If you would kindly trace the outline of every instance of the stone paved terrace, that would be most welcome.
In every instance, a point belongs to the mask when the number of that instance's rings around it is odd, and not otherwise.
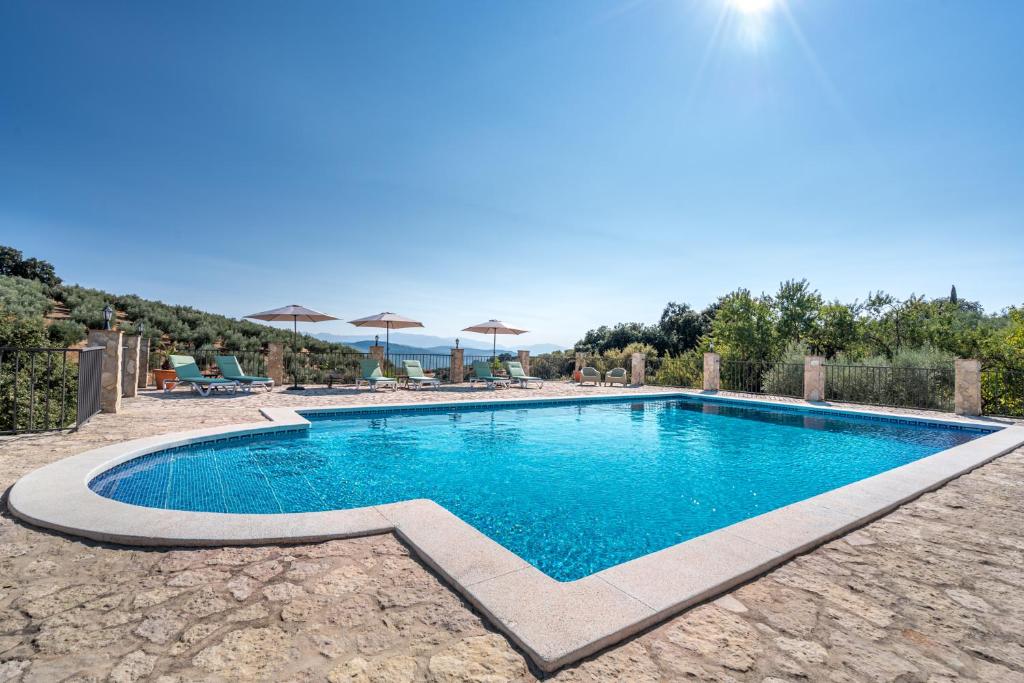
[[[34,529],[11,518],[5,509],[0,521],[0,681],[268,680],[279,681],[535,681],[525,658],[390,535],[297,546],[187,550],[145,550],[97,544]],[[853,533],[802,556],[708,604],[696,608],[552,677],[557,681],[976,681],[1024,682],[1024,454],[1023,449],[1003,457]],[[442,392],[378,393],[314,390],[298,396],[282,392],[202,399],[182,391],[169,395],[150,391],[126,402],[123,414],[97,416],[77,434],[11,437],[0,441],[0,488],[7,490],[19,476],[46,463],[111,442],[170,431],[261,419],[256,408],[263,405],[337,405],[362,401],[385,402],[479,398],[484,392],[449,386]],[[542,391],[504,390],[507,397],[598,393],[609,390],[548,383]]]

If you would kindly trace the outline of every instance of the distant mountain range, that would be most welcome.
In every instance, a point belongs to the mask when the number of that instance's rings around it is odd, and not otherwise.
[[[456,338],[447,338],[428,335],[392,332],[390,336],[390,353],[420,353],[447,354],[454,345]],[[373,343],[374,335],[339,335],[327,333],[318,333],[313,336],[324,341],[347,344],[365,352]],[[501,338],[499,334],[498,352],[514,352],[520,349],[529,350],[531,354],[535,355],[563,349],[564,347],[553,344],[538,344],[509,346],[501,343]],[[466,339],[460,338],[460,347],[465,349],[466,355],[491,355],[491,343],[481,343],[475,334],[471,346],[467,346]],[[380,330],[381,344],[384,344],[384,330]]]

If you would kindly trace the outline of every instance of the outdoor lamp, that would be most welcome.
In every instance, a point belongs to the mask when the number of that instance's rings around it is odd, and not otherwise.
[[[137,325],[137,331],[139,336],[143,335],[145,331],[145,325],[144,321],[140,320]]]
[[[375,346],[379,346],[379,335],[375,335],[374,340],[374,344]]]
[[[710,342],[709,347],[710,352],[714,352],[714,341]]]
[[[456,338],[455,341],[455,348],[458,349],[460,341],[459,338]]]
[[[113,315],[113,308],[108,304],[103,308],[104,326],[104,330],[111,330],[111,322]]]

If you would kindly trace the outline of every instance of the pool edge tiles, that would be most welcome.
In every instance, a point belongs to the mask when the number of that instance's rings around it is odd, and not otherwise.
[[[950,421],[911,415],[897,416],[917,423],[970,425],[991,433],[907,464],[564,584],[553,580],[431,500],[419,500],[329,512],[242,515],[141,508],[101,497],[87,487],[92,477],[124,461],[176,446],[256,433],[309,428],[302,414],[351,411],[345,408],[262,409],[270,422],[178,433],[115,444],[68,458],[25,475],[10,491],[8,504],[14,515],[33,524],[107,542],[162,546],[247,544],[310,541],[393,532],[530,656],[539,668],[550,672],[591,654],[786,561],[793,556],[856,528],[980,465],[1024,445],[1024,426],[1001,427],[980,421]],[[893,413],[830,408],[813,404],[785,404],[809,410],[893,418]],[[624,399],[667,399],[674,395],[705,398],[700,393],[618,395]],[[717,399],[777,408],[778,403],[754,399],[713,397]],[[471,402],[478,405],[528,405],[531,400]]]

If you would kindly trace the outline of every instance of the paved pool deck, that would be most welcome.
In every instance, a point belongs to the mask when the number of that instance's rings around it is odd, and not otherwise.
[[[534,680],[526,659],[391,535],[296,546],[186,550],[146,550],[101,545],[34,529],[4,514],[0,519],[0,680],[236,680]],[[713,602],[695,608],[556,674],[553,680],[977,680],[1024,681],[1024,509],[1024,452],[1016,451],[962,477],[855,532],[801,556]],[[7,489],[21,475],[60,458],[114,442],[167,432],[259,420],[259,407],[479,399],[486,392],[451,386],[439,392],[310,391],[207,398],[149,392],[127,402],[122,415],[97,417],[77,434],[9,438],[0,441],[0,487]],[[549,382],[542,390],[498,392],[501,398],[621,393]]]

